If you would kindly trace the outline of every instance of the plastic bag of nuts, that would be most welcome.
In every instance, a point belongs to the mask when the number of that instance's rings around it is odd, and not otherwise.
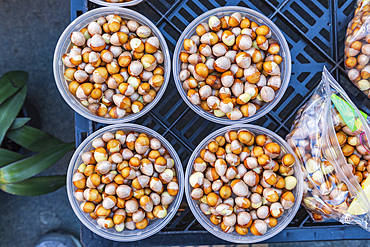
[[[370,75],[370,31],[369,27],[370,23],[370,0],[358,0],[354,18],[351,21],[348,26],[347,31],[345,42],[345,66],[350,80],[362,91],[370,98],[370,81],[369,83]]]
[[[324,68],[322,80],[309,101],[298,112],[290,133],[286,139],[295,152],[302,165],[304,184],[304,188],[302,204],[315,221],[323,221],[327,219],[335,219],[343,223],[360,225],[368,231],[370,220],[369,214],[370,208],[368,196],[370,196],[370,179],[367,179],[370,169],[370,147],[367,140],[370,136],[369,126],[365,119],[366,115],[360,112],[328,71]]]

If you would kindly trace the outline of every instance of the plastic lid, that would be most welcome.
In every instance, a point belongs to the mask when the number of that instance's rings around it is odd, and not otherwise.
[[[189,178],[193,171],[193,164],[195,160],[199,155],[200,151],[208,145],[209,141],[215,139],[217,136],[222,135],[229,131],[234,130],[246,129],[255,134],[255,135],[264,134],[270,137],[275,142],[281,146],[283,152],[293,154],[296,160],[298,160],[290,146],[278,135],[269,130],[259,126],[246,124],[237,124],[239,125],[228,126],[220,129],[210,134],[197,146],[189,160],[185,175],[185,193],[188,204],[197,221],[208,231],[215,236],[227,241],[237,243],[254,243],[263,241],[274,236],[283,230],[292,220],[300,207],[303,191],[303,182],[301,170],[298,161],[294,165],[294,175],[297,179],[297,184],[293,192],[295,199],[295,203],[293,207],[284,211],[283,215],[277,219],[278,223],[275,227],[266,229],[268,230],[264,235],[256,236],[249,231],[247,235],[242,236],[235,232],[235,230],[231,233],[226,233],[222,231],[220,227],[210,222],[209,217],[202,213],[199,206],[199,202],[192,199],[190,195],[192,188],[189,183]]]
[[[171,63],[168,46],[163,36],[157,27],[148,19],[144,16],[132,10],[123,8],[111,7],[104,7],[102,8],[98,8],[85,13],[74,20],[64,31],[58,41],[54,54],[53,68],[54,72],[55,81],[59,91],[63,98],[74,111],[86,118],[96,122],[108,124],[114,124],[134,121],[147,113],[159,102],[167,87],[171,72]],[[160,44],[160,48],[164,56],[164,82],[153,101],[144,107],[143,110],[136,114],[130,114],[120,119],[106,118],[93,115],[89,109],[81,104],[79,99],[70,93],[68,88],[68,84],[64,77],[64,72],[66,68],[63,63],[61,57],[62,59],[63,54],[67,53],[69,47],[71,46],[70,35],[73,31],[79,31],[91,22],[96,20],[100,17],[109,15],[110,14],[115,14],[127,19],[134,20],[141,24],[148,25],[151,29],[153,34],[158,37]]]
[[[111,125],[97,131],[92,134],[81,143],[75,152],[70,162],[67,173],[67,191],[69,200],[73,210],[79,219],[85,226],[96,234],[107,239],[124,242],[137,241],[152,236],[163,228],[169,223],[176,213],[181,203],[184,191],[184,175],[181,161],[175,150],[169,142],[161,135],[149,128],[134,124],[120,124],[116,125]],[[135,131],[146,134],[149,136],[157,138],[169,152],[174,161],[175,165],[179,188],[179,191],[174,200],[169,206],[166,217],[162,219],[149,220],[149,224],[145,229],[141,230],[136,229],[132,230],[125,229],[121,232],[117,232],[114,228],[108,229],[104,229],[99,226],[95,220],[91,218],[89,214],[82,211],[79,206],[82,202],[76,200],[74,196],[74,192],[77,188],[73,185],[72,178],[79,165],[82,163],[81,155],[85,152],[92,150],[92,141],[97,138],[102,136],[107,131],[115,133],[114,132],[118,130],[122,130],[125,132]]]
[[[246,8],[238,6],[229,6],[225,7],[216,8],[205,13],[198,17],[189,24],[182,34],[177,42],[173,58],[173,73],[176,86],[182,98],[191,109],[201,116],[212,122],[228,125],[245,123],[253,121],[265,115],[274,108],[283,96],[289,84],[291,73],[291,56],[289,47],[284,36],[278,27],[266,16],[256,11]],[[205,111],[201,107],[190,102],[179,78],[179,74],[181,70],[181,62],[178,57],[183,49],[183,41],[196,33],[195,31],[198,24],[205,22],[208,22],[208,18],[213,15],[220,17],[234,13],[234,12],[238,12],[258,24],[264,24],[270,27],[272,33],[271,37],[277,40],[281,47],[279,55],[283,58],[283,62],[279,65],[281,70],[281,77],[282,81],[281,88],[276,93],[275,98],[272,102],[267,103],[256,112],[256,114],[250,117],[243,117],[239,120],[231,120],[226,117],[217,117],[213,114]]]

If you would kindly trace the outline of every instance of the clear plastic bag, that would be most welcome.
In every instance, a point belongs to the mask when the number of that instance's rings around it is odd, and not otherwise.
[[[370,17],[370,0],[357,0],[357,7],[355,11],[355,16],[348,25],[345,42],[345,65],[346,71],[350,80],[362,91],[370,98],[370,81],[369,83],[370,75]]]
[[[370,232],[370,207],[368,195],[370,199],[370,180],[367,169],[370,162],[370,147],[368,142],[370,133],[368,121],[369,117],[359,111],[336,81],[324,67],[321,81],[310,100],[298,112],[291,130],[286,139],[295,152],[301,163],[305,188],[302,203],[315,221],[323,221],[327,219],[334,219],[347,224],[358,224]]]

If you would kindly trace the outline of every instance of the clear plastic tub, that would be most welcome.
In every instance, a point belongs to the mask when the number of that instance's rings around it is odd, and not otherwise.
[[[111,7],[124,7],[133,6],[138,4],[144,0],[133,0],[129,2],[117,3],[110,3],[103,0],[89,0],[92,2],[102,6]]]
[[[137,241],[152,236],[163,228],[169,223],[176,213],[181,203],[184,191],[184,175],[181,161],[175,150],[169,142],[162,136],[149,128],[134,124],[118,124],[116,125],[110,125],[95,132],[85,139],[79,146],[71,159],[67,173],[67,191],[69,200],[73,210],[81,222],[89,229],[98,235],[111,240],[124,242]],[[94,139],[102,136],[105,131],[114,132],[118,130],[123,130],[124,132],[135,131],[142,133],[146,133],[149,136],[159,139],[164,146],[169,152],[175,162],[177,178],[178,179],[179,191],[174,200],[170,205],[167,211],[168,213],[164,219],[149,220],[147,228],[140,230],[136,229],[132,231],[125,228],[122,232],[117,232],[114,228],[108,229],[104,229],[99,226],[96,221],[91,218],[89,214],[82,211],[79,206],[82,203],[74,198],[74,192],[77,188],[73,185],[72,178],[79,165],[82,163],[81,154],[92,149],[92,142]]]
[[[291,56],[289,47],[284,36],[280,30],[269,18],[262,14],[251,9],[238,6],[227,6],[213,9],[201,15],[191,22],[184,31],[177,42],[173,58],[173,73],[176,86],[182,98],[191,109],[201,116],[213,122],[226,125],[246,123],[253,121],[265,115],[276,106],[283,96],[288,86],[291,74]],[[279,54],[283,58],[283,62],[280,65],[282,82],[281,87],[277,92],[275,98],[272,102],[266,104],[257,111],[256,114],[250,117],[243,117],[238,120],[231,120],[226,117],[217,117],[212,114],[202,109],[199,105],[195,105],[190,102],[179,78],[179,74],[181,70],[181,63],[179,56],[183,48],[183,41],[189,38],[196,33],[195,31],[198,24],[204,22],[208,22],[208,18],[213,15],[220,17],[227,15],[229,16],[235,12],[240,12],[242,16],[246,17],[258,24],[265,24],[272,30],[272,37],[279,42],[281,48]]]
[[[132,10],[123,8],[111,7],[101,7],[103,8],[98,8],[85,13],[74,20],[64,31],[60,37],[54,52],[53,70],[56,84],[60,93],[64,99],[73,110],[84,117],[93,121],[108,124],[114,124],[134,121],[147,113],[159,102],[167,87],[171,72],[171,62],[168,47],[164,37],[156,26],[148,19],[144,16]],[[130,114],[120,119],[106,118],[93,115],[89,109],[81,104],[79,100],[73,95],[69,91],[67,82],[64,78],[64,72],[66,68],[63,63],[61,58],[71,46],[70,35],[73,31],[78,31],[89,24],[92,21],[96,20],[100,17],[109,15],[110,14],[115,14],[127,19],[131,19],[136,21],[141,24],[144,24],[150,27],[154,35],[157,36],[160,42],[160,48],[164,55],[164,82],[157,94],[155,99],[149,104],[144,107],[143,110],[136,114]]]
[[[275,142],[279,144],[284,152],[293,154],[296,160],[298,161],[292,149],[281,137],[269,130],[259,126],[247,124],[239,124],[237,125],[227,126],[216,131],[207,136],[197,147],[190,158],[188,163],[185,175],[185,193],[188,204],[193,214],[200,224],[208,231],[215,236],[227,241],[237,243],[254,243],[266,240],[274,236],[283,230],[292,220],[300,207],[303,191],[303,184],[301,168],[298,162],[294,163],[294,175],[297,179],[297,183],[296,187],[293,191],[295,198],[295,203],[293,207],[285,211],[282,216],[278,219],[278,223],[274,228],[269,228],[265,234],[260,236],[255,236],[249,231],[247,235],[242,236],[234,231],[231,233],[226,233],[221,230],[220,226],[216,226],[209,220],[209,216],[204,215],[199,208],[199,202],[191,198],[190,194],[192,189],[189,183],[189,178],[193,171],[193,164],[195,160],[199,155],[200,151],[208,145],[208,142],[220,135],[223,135],[227,132],[233,130],[247,129],[248,130],[256,135],[260,134],[264,134],[270,137]]]

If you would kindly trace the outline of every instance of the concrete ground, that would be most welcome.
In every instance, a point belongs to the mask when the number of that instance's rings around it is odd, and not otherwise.
[[[24,70],[29,73],[28,90],[28,97],[36,107],[41,117],[41,129],[67,142],[74,141],[74,118],[73,111],[64,101],[56,88],[53,75],[52,64],[54,49],[61,33],[70,22],[70,0],[53,1],[37,0],[30,1],[26,0],[0,0],[0,53],[0,75],[11,70]],[[0,246],[6,247],[21,246],[32,246],[43,235],[48,232],[55,231],[69,232],[79,238],[79,230],[80,224],[69,204],[65,187],[51,194],[35,197],[19,197],[0,192],[0,208],[1,216],[0,227],[1,231],[0,238]],[[343,241],[339,242],[311,242],[295,244],[272,244],[268,246],[298,246],[302,247],[311,246],[335,246],[339,245],[351,247],[356,246],[362,247],[370,245],[367,241]],[[72,154],[70,153],[59,162],[47,170],[43,174],[65,174]],[[269,245],[252,245],[256,247],[265,247]]]
[[[61,1],[23,0],[0,0],[0,17],[1,21],[0,30],[0,75],[11,70],[24,70],[29,73],[28,90],[27,98],[37,107],[41,120],[41,129],[69,143],[74,141],[74,112],[64,101],[57,90],[54,80],[52,65],[54,49],[61,33],[70,22],[70,1],[66,0]],[[19,197],[0,192],[0,209],[1,215],[0,228],[2,232],[0,236],[0,246],[32,246],[44,234],[50,231],[57,230],[65,231],[74,234],[77,238],[79,234],[79,222],[69,204],[65,187],[55,192],[47,195],[35,197]],[[72,154],[72,151],[56,164],[43,173],[45,174],[65,174]]]

